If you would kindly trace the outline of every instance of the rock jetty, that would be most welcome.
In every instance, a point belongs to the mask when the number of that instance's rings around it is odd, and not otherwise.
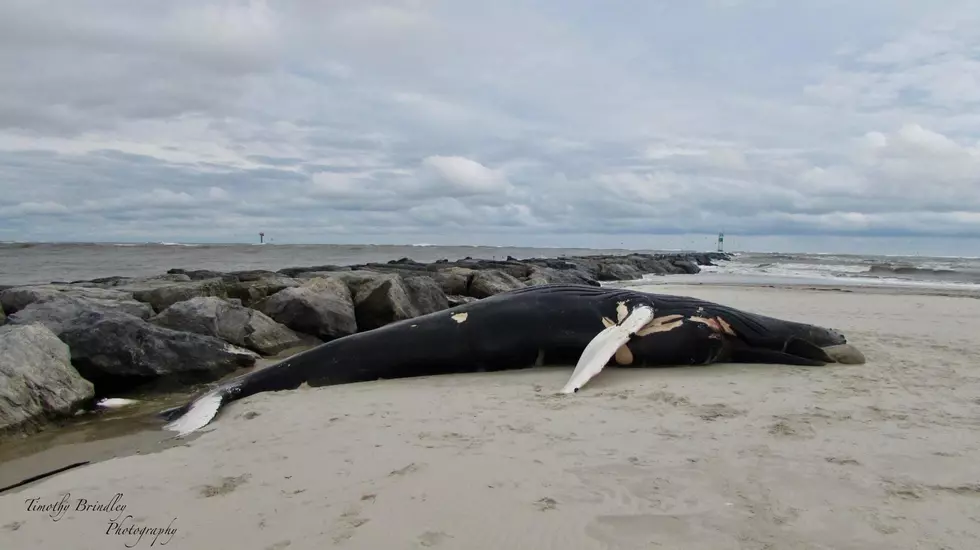
[[[121,277],[10,287],[0,291],[0,432],[28,433],[54,420],[91,407],[97,397],[156,384],[186,384],[213,380],[254,365],[259,358],[365,331],[526,286],[554,283],[574,283],[598,286],[603,281],[635,280],[647,275],[695,274],[715,260],[731,259],[724,253],[690,254],[643,254],[495,260],[471,259],[420,263],[407,258],[381,263],[342,266],[330,265],[285,268],[275,272],[261,270],[222,272],[176,268],[158,276],[138,278]]]

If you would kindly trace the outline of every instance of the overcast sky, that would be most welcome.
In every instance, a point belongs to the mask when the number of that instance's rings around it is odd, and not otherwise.
[[[738,0],[633,1],[577,0],[293,0],[260,1],[4,0],[0,4],[0,240],[254,242],[260,230],[276,242],[344,242],[708,248],[719,230],[740,248],[839,251],[878,247],[883,252],[955,253],[980,242],[980,15],[976,0]]]

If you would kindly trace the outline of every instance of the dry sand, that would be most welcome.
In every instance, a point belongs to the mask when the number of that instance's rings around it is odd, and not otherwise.
[[[553,396],[571,372],[564,368],[388,381],[257,395],[230,405],[204,433],[181,446],[148,455],[118,458],[74,470],[0,497],[0,548],[149,548],[155,536],[108,532],[111,518],[131,516],[136,525],[176,530],[155,540],[169,548],[299,549],[332,547],[375,549],[425,548],[494,549],[549,548],[832,549],[980,548],[980,372],[976,364],[980,299],[876,293],[697,286],[655,286],[655,291],[694,295],[755,311],[840,328],[868,355],[866,365],[818,367],[746,365],[605,371],[576,396]],[[27,510],[27,499],[58,503],[67,492],[70,510],[60,516]],[[77,511],[78,499],[108,503],[120,492],[113,511]]]

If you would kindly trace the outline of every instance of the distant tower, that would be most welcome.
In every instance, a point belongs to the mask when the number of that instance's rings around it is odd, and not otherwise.
[[[260,244],[263,244],[264,242],[264,232],[260,232],[259,234],[260,240]]]
[[[719,232],[718,237],[717,251],[719,252],[723,252],[724,246],[724,233]]]

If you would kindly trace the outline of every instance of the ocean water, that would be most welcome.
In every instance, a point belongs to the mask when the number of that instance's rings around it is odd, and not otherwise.
[[[225,271],[256,269],[277,270],[289,266],[342,265],[385,261],[407,257],[422,262],[469,257],[487,259],[550,257],[638,252],[680,252],[676,250],[632,250],[616,249],[488,247],[484,246],[372,245],[196,244],[162,243],[130,244],[22,243],[0,243],[0,286],[92,279],[111,276],[154,276],[173,268]],[[702,273],[691,276],[671,276],[670,281],[732,282],[831,283],[835,284],[910,285],[980,289],[980,258],[865,255],[736,252],[732,260],[704,267]]]
[[[942,257],[824,254],[764,253],[737,252],[731,261],[719,261],[717,266],[705,266],[697,276],[705,282],[757,282],[778,281],[782,283],[894,286],[910,286],[980,290],[980,257]]]

